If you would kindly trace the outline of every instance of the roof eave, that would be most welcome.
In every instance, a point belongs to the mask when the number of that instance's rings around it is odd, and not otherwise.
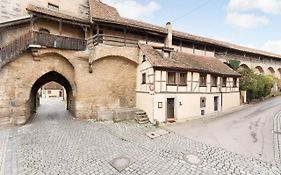
[[[26,23],[30,22],[32,17],[30,16],[28,16],[23,18],[12,20],[11,20],[0,23],[0,28],[3,28],[12,26]]]
[[[131,25],[128,23],[124,24],[126,23],[119,22],[115,20],[105,19],[100,18],[92,17],[92,21],[93,23],[100,22],[113,24],[122,26],[129,27],[141,30],[146,30],[151,32],[155,32],[161,34],[165,34],[165,36],[168,32],[163,30],[163,31],[152,28],[146,27],[140,25],[136,25],[132,24]]]
[[[156,70],[163,70],[180,71],[186,71],[191,72],[206,73],[216,75],[224,77],[241,77],[241,74],[237,73],[238,74],[225,74],[211,71],[198,69],[192,68],[184,68],[180,67],[168,66],[170,67],[165,66],[153,65],[152,67]]]

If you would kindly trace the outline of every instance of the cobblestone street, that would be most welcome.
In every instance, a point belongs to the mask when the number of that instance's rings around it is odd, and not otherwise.
[[[30,123],[24,126],[0,131],[0,174],[24,174],[28,175],[37,174],[103,174],[107,175],[114,174],[150,174],[169,175],[173,174],[204,175],[227,174],[280,175],[281,164],[263,162],[256,159],[244,157],[220,148],[213,147],[178,135],[173,133],[166,133],[162,130],[151,125],[141,125],[137,124],[133,121],[119,123],[107,122],[95,122],[91,121],[85,122],[72,120],[68,112],[64,110],[61,102],[49,104],[43,104],[39,109],[36,115]],[[124,166],[120,169],[112,167],[112,161],[119,157],[125,157],[128,162],[128,167]],[[195,159],[199,158],[198,162],[187,158],[187,155],[194,155]],[[155,136],[154,140],[146,135],[151,132],[150,136]]]

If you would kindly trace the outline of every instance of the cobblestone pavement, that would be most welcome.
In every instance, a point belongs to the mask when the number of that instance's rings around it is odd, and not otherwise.
[[[281,164],[263,162],[253,158],[248,158],[228,151],[191,140],[173,133],[167,134],[151,125],[141,125],[137,124],[133,121],[119,123],[107,122],[95,122],[91,121],[85,122],[71,120],[68,111],[53,109],[60,106],[58,103],[53,105],[44,105],[39,109],[38,113],[30,124],[9,130],[0,131],[0,163],[2,163],[0,172],[7,174],[21,174],[25,175],[40,174],[101,174],[109,175],[122,174],[149,174],[170,175],[174,174],[201,175],[214,175],[218,174],[227,175],[233,174],[272,175],[280,175]],[[112,160],[119,157],[125,157],[129,159],[129,166],[118,170],[111,166]],[[196,155],[200,160],[199,162],[193,159],[184,158],[190,154]],[[150,132],[156,132],[149,134],[154,137],[153,140],[145,134]]]

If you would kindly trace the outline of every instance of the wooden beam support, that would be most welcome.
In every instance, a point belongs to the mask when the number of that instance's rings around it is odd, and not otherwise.
[[[127,34],[127,28],[124,28],[124,46],[126,46],[126,42]]]
[[[62,22],[60,18],[59,23],[59,34],[62,35]]]

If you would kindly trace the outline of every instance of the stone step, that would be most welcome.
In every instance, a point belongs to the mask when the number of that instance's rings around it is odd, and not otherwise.
[[[144,117],[147,117],[147,114],[142,114],[140,115],[135,116],[140,118]]]
[[[0,118],[0,126],[7,126],[11,125],[11,121],[9,117],[3,117],[5,118]]]
[[[136,111],[135,114],[138,115],[146,115],[146,112],[144,111]]]
[[[141,124],[146,124],[150,122],[148,121],[141,121],[137,123]]]
[[[148,117],[143,117],[141,118],[136,118],[137,121],[149,121]]]

